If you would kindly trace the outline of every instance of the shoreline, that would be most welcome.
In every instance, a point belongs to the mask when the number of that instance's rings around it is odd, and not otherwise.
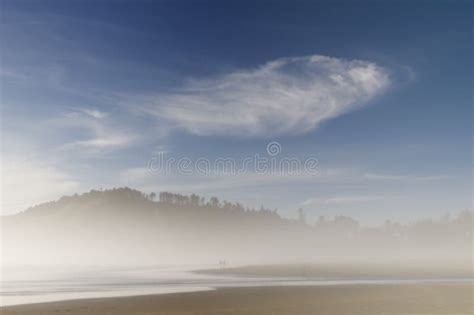
[[[234,314],[238,315],[273,314],[310,314],[315,311],[319,314],[331,313],[344,314],[377,314],[381,312],[395,315],[417,313],[440,314],[472,314],[473,310],[472,297],[474,284],[439,283],[437,284],[378,285],[299,286],[277,286],[222,288],[208,291],[156,294],[146,295],[70,300],[22,305],[0,307],[0,314],[5,315],[62,314],[89,314],[93,315],[112,314],[134,315],[143,314],[193,314],[201,312],[205,314]],[[364,311],[358,313],[359,309]]]
[[[200,287],[176,288],[166,288],[161,290],[153,289],[148,292],[140,291],[119,292],[121,291],[101,293],[93,292],[87,292],[90,293],[79,297],[49,298],[43,299],[33,302],[22,303],[0,304],[0,315],[2,309],[12,307],[51,303],[59,303],[77,301],[83,301],[101,299],[107,299],[128,298],[144,296],[156,296],[174,294],[196,293],[209,291],[235,289],[262,288],[294,288],[299,287],[303,288],[316,287],[340,287],[377,286],[383,287],[386,286],[411,286],[448,285],[455,286],[472,285],[474,289],[474,278],[463,278],[459,279],[365,279],[356,280],[348,279],[308,280],[294,280],[283,283],[278,283],[278,280],[253,284],[251,282],[228,285]]]
[[[195,270],[191,272],[198,274],[222,276],[271,278],[278,277],[311,278],[334,279],[359,280],[379,279],[384,280],[411,279],[415,280],[432,279],[474,279],[474,269],[471,263],[462,263],[448,267],[440,265],[435,265],[424,262],[418,262],[416,263],[405,263],[400,265],[383,263],[325,263],[291,264],[251,265],[233,266],[227,267]]]
[[[190,269],[181,272],[188,274],[189,280],[168,285],[157,282],[154,286],[150,286],[145,283],[141,286],[123,284],[123,289],[115,290],[109,283],[103,282],[105,290],[66,291],[49,294],[45,293],[31,294],[5,295],[1,297],[0,310],[6,307],[24,306],[33,304],[54,303],[92,299],[125,298],[140,296],[154,296],[159,295],[200,292],[231,288],[238,289],[261,287],[302,287],[385,286],[450,285],[474,285],[474,278],[469,268],[440,269],[431,267],[424,269],[422,273],[418,268],[411,267],[398,267],[383,265],[358,265],[336,264],[290,264],[233,266],[225,268],[211,269]],[[193,275],[197,276],[199,280],[193,279]]]

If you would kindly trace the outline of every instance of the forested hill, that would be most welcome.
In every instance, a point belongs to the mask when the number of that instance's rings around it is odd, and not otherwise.
[[[245,208],[242,204],[220,201],[214,197],[207,200],[194,194],[189,196],[166,192],[146,194],[128,187],[101,191],[93,190],[85,194],[63,197],[58,200],[38,205],[16,215],[2,217],[2,259],[17,262],[41,259],[46,263],[88,263],[153,264],[179,261],[188,263],[215,262],[225,257],[235,262],[263,262],[325,260],[358,260],[428,259],[432,261],[453,260],[470,260],[473,247],[472,212],[465,211],[456,216],[421,220],[406,225],[388,221],[378,227],[363,227],[356,220],[343,216],[336,216],[330,219],[321,217],[315,222],[306,222],[303,211],[297,219],[282,218],[275,210]]]
[[[271,210],[263,207],[257,209],[245,207],[241,204],[222,201],[215,197],[210,198],[209,200],[194,194],[188,196],[166,192],[146,194],[126,187],[107,190],[92,190],[81,195],[65,196],[56,201],[47,202],[30,208],[23,212],[3,219],[14,220],[45,219],[49,220],[60,219],[66,219],[69,214],[77,219],[81,216],[87,216],[86,220],[92,220],[97,217],[110,216],[109,220],[119,219],[125,217],[155,217],[162,215],[171,218],[181,218],[189,223],[195,221],[195,223],[218,219],[227,220],[234,223],[237,221],[277,223],[293,224],[297,221],[280,218],[276,209]]]

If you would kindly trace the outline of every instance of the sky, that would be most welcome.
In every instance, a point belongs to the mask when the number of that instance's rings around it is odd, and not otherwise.
[[[213,196],[255,207],[277,208],[281,215],[294,218],[302,207],[310,221],[322,216],[349,215],[367,224],[376,224],[388,219],[405,222],[427,217],[436,217],[472,208],[472,91],[473,81],[472,4],[468,1],[345,1],[329,2],[307,1],[214,2],[200,1],[2,1],[0,5],[0,73],[2,188],[1,214],[13,214],[39,203],[56,199],[63,195],[95,189],[127,186],[147,192],[169,191]],[[184,172],[179,169],[157,171],[152,162],[159,160],[214,161],[227,158],[237,165],[257,155],[269,160],[293,159],[302,163],[308,160],[317,161],[315,169],[291,173],[278,168],[276,172],[262,171],[252,165],[241,172],[198,172],[195,167]],[[277,151],[267,151],[271,142]]]

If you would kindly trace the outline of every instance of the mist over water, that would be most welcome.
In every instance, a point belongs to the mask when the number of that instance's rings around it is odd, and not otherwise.
[[[136,267],[90,266],[7,266],[2,272],[2,283],[0,295],[0,306],[84,298],[110,297],[168,293],[175,292],[186,292],[207,290],[211,289],[204,280],[208,277],[186,272],[200,267],[183,266],[179,267],[164,266],[158,267]]]
[[[192,266],[129,267],[96,266],[83,267],[61,267],[17,266],[4,268],[1,281],[0,300],[0,306],[15,305],[77,299],[82,299],[187,292],[205,291],[229,287],[296,286],[323,286],[368,284],[373,285],[398,284],[447,283],[472,283],[473,279],[465,277],[417,277],[402,275],[395,277],[382,276],[376,277],[360,276],[321,276],[317,277],[309,275],[303,276],[262,276],[218,274],[192,272],[210,268],[223,268],[217,265],[196,265]]]
[[[428,261],[435,265],[459,265],[472,260],[472,213],[466,211],[452,218],[430,219],[408,224],[388,222],[379,227],[365,227],[349,217],[321,218],[316,223],[306,222],[303,213],[298,220],[283,219],[275,211],[263,208],[259,210],[247,209],[241,205],[221,202],[216,198],[206,201],[195,195],[189,196],[166,193],[161,194],[158,202],[137,191],[124,188],[107,191],[95,191],[79,196],[64,197],[58,201],[39,205],[19,214],[2,218],[2,263],[9,265],[97,265],[142,266],[176,264],[214,264],[225,261],[235,264],[301,263],[322,262],[393,262],[410,264]]]
[[[105,191],[95,191],[79,196],[64,197],[57,201],[39,205],[19,214],[2,218],[2,241],[1,304],[7,305],[93,297],[122,296],[190,291],[212,290],[219,287],[281,285],[325,285],[369,283],[376,284],[418,281],[469,281],[472,277],[472,213],[464,212],[455,217],[421,221],[408,225],[388,222],[382,227],[365,227],[349,217],[321,218],[315,223],[306,222],[302,211],[298,220],[281,218],[276,211],[263,208],[256,210],[212,198],[208,201],[195,195],[187,196],[161,192],[159,200],[135,190],[122,188]],[[200,269],[215,269],[214,271],[196,274],[190,271]],[[261,265],[254,268],[230,268],[245,265]]]

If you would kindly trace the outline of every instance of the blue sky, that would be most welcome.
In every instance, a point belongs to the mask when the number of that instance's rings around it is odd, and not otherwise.
[[[295,216],[297,207],[303,207],[311,218],[341,214],[350,215],[369,224],[391,219],[404,221],[456,212],[472,206],[472,4],[467,1],[315,2],[300,2],[108,1],[1,1],[1,52],[2,214],[16,213],[31,205],[75,192],[126,185],[149,192],[166,190],[220,197],[257,207],[262,204],[279,210],[284,216]],[[222,174],[214,176],[167,174],[152,174],[147,168],[150,159],[162,151],[169,157],[207,158],[212,161],[220,157],[240,160],[256,154],[265,155],[265,148],[271,140],[282,145],[281,157],[317,158],[319,173],[313,176],[291,176],[248,173],[237,176]]]

